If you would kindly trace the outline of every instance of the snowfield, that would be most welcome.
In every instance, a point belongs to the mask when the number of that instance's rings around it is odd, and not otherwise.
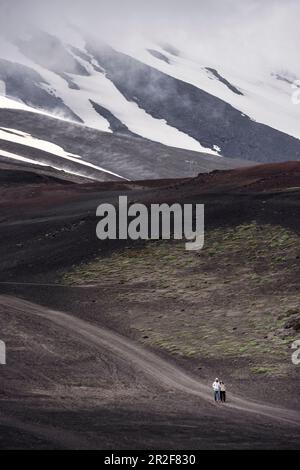
[[[139,107],[136,103],[128,101],[115,86],[106,76],[106,75],[95,70],[92,65],[82,60],[79,61],[89,70],[90,76],[72,76],[72,80],[79,86],[82,93],[86,96],[86,100],[91,100],[99,104],[108,110],[124,124],[130,131],[147,139],[159,142],[166,145],[201,152],[217,154],[217,152],[204,147],[197,141],[186,134],[168,125],[165,120],[156,119]],[[80,117],[84,119],[83,115],[76,111]],[[99,66],[94,58],[94,64]],[[68,104],[70,107],[70,100]]]
[[[28,106],[21,102],[11,98],[5,97],[7,96],[0,95],[0,108],[9,109],[17,109],[27,111],[35,112],[39,112],[40,111],[33,108]]]
[[[269,69],[253,70],[251,75],[248,71],[239,70],[233,66],[229,68],[220,62],[212,62],[210,58],[197,59],[183,55],[174,55],[164,49],[160,46],[148,41],[137,43],[127,43],[123,47],[119,42],[113,45],[115,49],[161,71],[166,74],[195,86],[223,100],[255,121],[268,125],[273,128],[300,139],[300,107],[292,104],[292,94],[293,90],[288,80],[280,79],[282,73]],[[242,95],[235,94],[222,82],[208,72],[207,68],[214,68],[223,77],[235,87],[241,91]],[[168,62],[153,56],[148,50],[155,50],[167,58]]]
[[[61,98],[66,105],[78,116],[80,117],[86,126],[105,132],[112,132],[110,128],[109,122],[96,111],[90,101],[91,100],[104,107],[120,120],[131,131],[142,137],[174,147],[218,155],[218,151],[204,147],[196,140],[184,133],[167,124],[165,120],[156,119],[132,102],[128,101],[117,89],[111,81],[103,74],[95,70],[91,64],[79,59],[86,67],[91,76],[78,76],[69,74],[73,82],[80,87],[80,92],[75,89],[70,89],[66,81],[58,75],[39,66],[29,61],[25,58],[22,58],[22,63],[36,70],[51,86],[43,88]],[[20,109],[28,111],[35,111],[35,109],[24,104],[8,98],[4,96],[0,96],[0,108],[9,108]],[[63,116],[53,116],[63,118]]]
[[[222,139],[217,141],[219,127],[213,128],[210,136],[206,125],[206,115],[198,120],[196,116],[193,125],[181,126],[182,122],[172,121],[167,114],[168,108],[163,108],[163,118],[144,103],[132,95],[127,96],[103,68],[86,44],[83,36],[69,28],[67,41],[63,32],[57,32],[62,41],[62,48],[85,72],[85,74],[55,71],[38,63],[18,46],[1,37],[0,59],[29,68],[40,76],[42,81],[34,84],[36,94],[40,90],[53,99],[57,99],[59,104],[50,111],[40,106],[28,106],[30,95],[27,104],[7,96],[5,84],[0,76],[0,108],[15,109],[40,113],[60,119],[71,121],[73,115],[85,126],[108,133],[117,132],[110,123],[110,117],[119,122],[130,133],[169,146],[213,155],[249,159],[249,153],[243,151],[243,134],[233,135],[229,126],[238,127],[237,116],[228,125],[227,146],[233,140],[241,143],[241,149],[234,148],[231,153],[224,148]],[[221,58],[218,62],[209,57],[195,57],[191,54],[160,45],[140,37],[139,41],[110,44],[114,50],[136,60],[138,64],[149,67],[185,84],[191,85],[233,107],[241,117],[245,116],[254,122],[264,124],[289,136],[300,139],[300,107],[292,104],[292,91],[293,75],[266,68],[245,71],[238,68],[236,64],[224,65]],[[60,153],[61,158],[72,158],[56,148],[51,147],[51,151]],[[172,115],[181,116],[179,107]],[[272,141],[274,137],[267,137],[267,143]],[[297,159],[297,151],[290,153]],[[184,100],[184,96],[178,96],[178,101]],[[97,110],[97,104],[104,112]],[[70,110],[70,115],[66,116],[66,111]],[[156,91],[154,82],[153,93]],[[215,113],[220,113],[220,107]],[[215,109],[211,109],[212,116]]]
[[[121,94],[110,80],[105,75],[95,70],[94,66],[98,65],[96,60],[92,58],[91,64],[76,56],[76,60],[82,64],[90,74],[89,76],[81,76],[68,74],[72,81],[79,86],[80,90],[69,88],[67,81],[60,76],[35,63],[23,55],[16,46],[6,43],[5,54],[2,53],[2,58],[27,66],[39,73],[48,83],[47,91],[62,99],[65,104],[78,116],[80,117],[86,126],[106,132],[112,132],[108,121],[97,113],[89,100],[91,100],[106,108],[133,132],[143,137],[169,146],[218,155],[216,150],[204,147],[196,140],[177,129],[167,124],[165,120],[155,119],[134,103],[129,101]],[[0,107],[10,107],[14,106],[4,96],[0,96]],[[28,106],[17,103],[18,109],[28,110]],[[85,49],[78,49],[82,52],[86,54]]]

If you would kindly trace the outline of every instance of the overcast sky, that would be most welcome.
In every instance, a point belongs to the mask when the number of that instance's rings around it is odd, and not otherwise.
[[[108,40],[137,41],[139,36],[143,35],[161,41],[169,41],[194,57],[212,57],[236,63],[238,56],[241,67],[265,67],[286,69],[300,75],[300,65],[298,48],[300,36],[300,0],[294,0],[146,0],[0,0],[0,29],[20,34],[32,24],[54,32],[57,28],[61,31],[64,23],[71,23],[100,37],[102,36]]]

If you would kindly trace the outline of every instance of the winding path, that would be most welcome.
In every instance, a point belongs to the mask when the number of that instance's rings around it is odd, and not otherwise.
[[[210,387],[188,374],[184,370],[142,347],[131,340],[107,329],[87,322],[69,314],[42,306],[11,296],[2,295],[0,298],[0,305],[40,317],[52,322],[77,336],[81,337],[86,341],[95,346],[106,350],[112,354],[125,360],[141,371],[145,374],[152,377],[156,382],[165,387],[197,396],[205,401],[212,402],[212,393]],[[300,426],[300,414],[299,412],[244,399],[237,396],[230,395],[230,403],[227,404],[226,409],[235,409],[243,412],[255,414],[297,426]]]

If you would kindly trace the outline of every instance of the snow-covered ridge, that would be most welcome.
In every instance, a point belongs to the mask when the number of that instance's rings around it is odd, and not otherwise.
[[[35,138],[30,134],[18,130],[7,128],[0,128],[0,140],[2,140],[16,144],[23,145],[30,148],[37,149],[62,159],[61,165],[50,163],[46,163],[40,160],[35,160],[21,155],[21,151],[17,154],[0,149],[0,158],[2,156],[23,162],[45,166],[50,166],[55,169],[64,171],[81,176],[86,176],[82,173],[73,171],[66,166],[66,161],[75,162],[80,166],[90,168],[116,177],[124,180],[128,180],[120,175],[93,164],[84,160],[79,156],[71,153],[67,153],[63,148],[51,142]]]
[[[107,109],[115,116],[132,132],[143,137],[169,146],[218,155],[216,150],[204,146],[196,140],[183,132],[167,124],[166,120],[154,118],[135,103],[126,99],[104,73],[99,72],[100,68],[96,60],[91,55],[88,63],[83,57],[89,56],[84,48],[76,48],[83,56],[75,56],[71,45],[65,44],[66,50],[75,57],[77,62],[87,70],[87,75],[66,74],[74,86],[70,87],[68,81],[61,76],[36,63],[24,55],[17,46],[6,42],[4,48],[6,52],[1,58],[21,64],[34,70],[46,81],[48,85],[40,84],[41,88],[54,96],[61,98],[64,104],[76,114],[83,121],[86,126],[106,132],[111,132],[109,122],[95,110],[91,102],[93,101]],[[15,105],[0,93],[0,108],[11,108]],[[32,108],[17,102],[14,107],[32,112]]]
[[[138,41],[119,43],[109,45],[86,39],[78,31],[67,40],[62,35],[60,39],[43,32],[38,32],[39,46],[34,32],[23,40],[3,41],[5,47],[1,47],[0,62],[0,108],[11,108],[48,114],[60,119],[76,121],[84,126],[112,134],[116,132],[140,137],[169,146],[213,155],[262,161],[279,161],[284,152],[285,158],[300,159],[300,128],[299,124],[300,107],[292,104],[291,73],[269,70],[254,70],[247,74],[236,66],[237,62],[230,65],[223,63],[221,57],[218,63],[207,57],[195,57],[172,46],[165,46],[142,38]],[[24,73],[24,84],[19,78]],[[76,158],[66,154],[63,158]],[[14,92],[18,101],[13,101]]]
[[[167,124],[166,120],[155,119],[135,103],[126,99],[107,76],[106,74],[98,71],[101,68],[95,59],[91,56],[91,64],[77,57],[80,62],[89,71],[89,76],[72,76],[73,81],[86,96],[87,103],[91,100],[99,104],[108,110],[116,117],[132,132],[147,139],[156,141],[169,146],[213,154],[218,154],[214,149],[210,149],[203,146],[197,141],[191,137],[177,129]],[[84,119],[88,125],[90,119],[83,115],[78,108],[73,108],[80,117]],[[69,106],[71,101],[67,101]],[[63,92],[60,96],[64,96]]]
[[[146,40],[135,43],[127,43],[123,46],[120,42],[114,44],[115,49],[159,70],[166,74],[195,86],[225,101],[255,121],[265,124],[273,128],[300,139],[300,106],[293,105],[291,97],[293,91],[291,86],[296,77],[292,74],[277,72],[273,70],[256,70],[251,74],[235,68],[233,63],[229,69],[228,64],[209,62],[206,57],[201,60],[189,57],[185,54],[173,54],[159,45]],[[230,84],[242,92],[240,94],[235,93],[216,77],[209,73],[208,68],[216,69]],[[158,54],[162,54],[167,60],[158,59]],[[153,51],[158,53],[155,58]],[[284,75],[289,76],[287,80]]]

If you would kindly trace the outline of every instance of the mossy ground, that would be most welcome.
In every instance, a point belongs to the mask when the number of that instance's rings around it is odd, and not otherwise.
[[[121,316],[135,333],[139,340],[149,345],[183,357],[204,358],[249,358],[249,373],[276,376],[287,375],[296,369],[291,362],[291,344],[296,337],[295,331],[282,328],[290,314],[300,312],[300,298],[298,293],[300,246],[300,237],[295,233],[280,226],[258,224],[254,222],[229,228],[219,228],[207,231],[204,248],[200,251],[186,251],[183,242],[172,241],[148,242],[142,247],[131,247],[105,258],[99,258],[87,264],[78,266],[64,276],[65,284],[97,284],[112,290],[112,295],[109,307],[110,313],[114,318]]]

